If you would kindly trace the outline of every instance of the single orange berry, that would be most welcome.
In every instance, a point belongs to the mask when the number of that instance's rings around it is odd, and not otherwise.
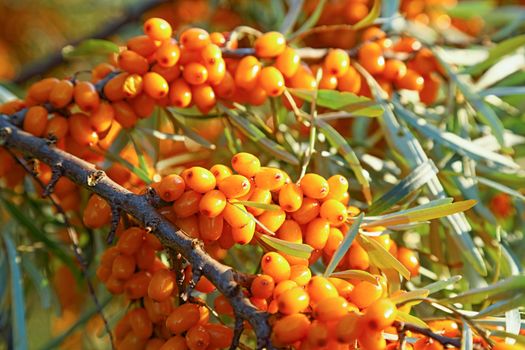
[[[299,313],[297,314],[288,315],[280,319],[274,324],[273,329],[273,333],[275,337],[278,342],[284,345],[288,345],[296,342],[306,337],[307,335],[310,324],[310,322],[307,316]]]
[[[245,56],[240,60],[234,75],[235,84],[239,87],[248,90],[252,90],[257,84],[259,75],[261,71],[261,64],[257,58],[253,56]]]
[[[170,84],[169,91],[169,99],[171,104],[179,108],[184,108],[190,105],[192,98],[192,93],[191,88],[188,84],[184,79],[177,79]]]
[[[285,185],[286,179],[284,172],[279,169],[275,168],[265,167],[261,167],[259,171],[255,175],[255,183],[259,188],[266,189],[271,191],[275,191],[281,189]]]
[[[286,78],[290,78],[295,75],[300,65],[300,57],[297,53],[296,50],[290,47],[286,47],[282,53],[277,57],[274,65]]]
[[[352,302],[361,309],[365,308],[371,305],[372,303],[380,298],[383,292],[382,287],[380,283],[375,284],[367,281],[363,281],[355,285],[350,296]]]
[[[299,287],[295,287],[284,292],[280,295],[278,299],[278,303],[279,311],[283,314],[287,315],[299,313],[304,311],[308,308],[309,304],[309,297],[307,293],[303,288]]]
[[[167,40],[156,50],[155,54],[155,58],[159,66],[167,68],[172,67],[177,63],[180,57],[180,49],[176,43],[172,38],[171,40]]]
[[[86,112],[90,112],[94,111],[98,109],[100,104],[100,97],[94,86],[91,82],[81,81],[76,83],[74,90],[74,99],[79,108]]]
[[[255,233],[256,225],[255,221],[252,219],[247,222],[247,224],[241,227],[232,227],[231,232],[232,238],[235,243],[243,245],[250,243]]]
[[[363,319],[364,324],[371,330],[380,331],[386,328],[391,326],[395,320],[397,315],[397,309],[395,304],[391,300],[387,299],[379,299],[366,308],[366,310]]]
[[[203,29],[199,28],[191,28],[186,30],[182,33],[180,37],[180,41],[184,48],[190,50],[200,50],[207,46],[211,42],[210,37],[207,31]]]
[[[228,176],[232,175],[232,172],[230,168],[224,165],[220,164],[214,164],[210,169],[210,170],[215,177],[217,182],[218,183]]]
[[[418,73],[412,69],[408,69],[406,73],[403,77],[396,81],[397,88],[417,91],[421,91],[424,86],[424,78]]]
[[[192,98],[195,104],[201,113],[206,114],[215,106],[216,102],[216,98],[215,93],[212,87],[208,84],[202,84],[198,85],[192,85]]]
[[[337,289],[335,287],[328,279],[321,276],[313,276],[310,280],[306,286],[306,289],[310,297],[312,305],[317,305],[321,301],[325,299],[330,298],[337,297],[338,295]]]
[[[270,66],[262,69],[259,75],[259,84],[262,89],[266,92],[268,96],[275,97],[280,96],[284,92],[285,86],[284,78],[281,72],[275,67]]]
[[[199,204],[202,197],[202,194],[193,190],[190,190],[185,192],[174,202],[172,207],[175,214],[180,218],[186,218],[192,215],[197,213],[199,210]]]
[[[301,227],[295,220],[285,220],[279,229],[276,233],[278,238],[289,242],[298,243],[303,243],[303,235]]]
[[[334,76],[338,78],[343,76],[347,72],[350,65],[350,60],[349,56],[347,52],[341,49],[331,49],[326,56],[324,60],[324,69],[326,73]]]
[[[195,166],[188,169],[183,175],[185,181],[188,188],[200,193],[205,193],[214,189],[216,185],[216,180],[213,174],[208,170],[202,167]]]
[[[48,120],[48,111],[44,107],[40,106],[33,106],[28,109],[24,118],[23,125],[23,129],[29,133],[35,136],[39,137],[43,136],[47,126]]]
[[[252,154],[244,152],[240,152],[233,156],[231,161],[233,169],[239,174],[249,178],[254,176],[260,169],[260,162],[258,158]]]
[[[329,192],[329,186],[327,181],[321,176],[317,174],[311,173],[306,173],[300,181],[300,185],[303,192],[305,196],[315,199],[321,199],[327,196]]]
[[[174,174],[170,174],[172,175],[165,176],[161,181],[158,187],[158,193],[161,198],[166,201],[170,202],[176,200],[184,193],[185,187],[185,183],[181,176]]]
[[[300,186],[295,184],[291,183],[283,186],[279,192],[279,205],[287,212],[294,212],[298,210],[302,206],[303,198],[303,192]]]
[[[255,202],[263,204],[270,204],[272,200],[272,195],[270,191],[265,189],[257,188],[253,188],[253,190],[251,194],[250,193],[249,201]],[[263,214],[265,211],[265,209],[249,206],[247,209],[251,214],[255,216],[259,216]]]
[[[292,217],[298,224],[303,225],[308,223],[314,219],[319,215],[320,209],[320,203],[316,199],[305,197],[300,208],[296,211],[292,213]]]
[[[147,59],[135,52],[130,50],[124,50],[119,54],[118,59],[118,64],[121,69],[129,73],[142,75],[148,72],[149,66]]]
[[[276,32],[267,32],[261,36],[256,39],[254,46],[256,56],[263,58],[270,58],[275,57],[283,53],[286,48],[286,40],[283,34]]]
[[[169,87],[167,81],[160,74],[153,72],[148,72],[143,76],[144,86],[144,91],[151,97],[155,99],[160,99],[167,96],[169,91]]]
[[[205,66],[199,63],[195,62],[190,62],[184,66],[183,72],[183,76],[186,81],[187,82],[192,85],[199,85],[205,83],[208,79],[208,72]]]
[[[289,279],[290,273],[290,265],[279,253],[275,252],[267,252],[262,258],[261,262],[261,266],[263,273],[272,277],[276,283]]]
[[[320,216],[325,219],[329,221],[330,225],[335,226],[339,226],[346,222],[347,216],[348,216],[346,206],[340,202],[334,199],[329,199],[324,202],[321,206],[320,211]]]
[[[172,34],[172,29],[170,24],[165,20],[161,18],[150,18],[144,23],[143,28],[145,34],[149,36],[151,39],[156,40],[162,41],[166,40],[170,38]]]
[[[61,108],[65,107],[72,101],[74,92],[74,87],[73,83],[69,80],[61,80],[59,83],[55,84],[53,88],[51,89],[49,97],[49,101],[53,107],[57,108]]]
[[[257,298],[267,299],[271,297],[273,293],[275,287],[275,283],[272,277],[268,275],[263,274],[261,275],[257,275],[254,279],[250,287],[251,295]]]
[[[177,334],[181,334],[189,329],[194,326],[197,325],[200,319],[200,313],[198,305],[189,303],[186,303],[176,308],[169,316],[166,320],[166,326],[172,333]]]
[[[200,213],[208,217],[212,218],[220,215],[226,206],[226,202],[227,203],[225,194],[220,190],[213,190],[206,192],[200,201],[199,206]]]

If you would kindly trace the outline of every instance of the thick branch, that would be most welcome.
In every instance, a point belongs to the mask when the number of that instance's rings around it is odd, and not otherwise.
[[[211,258],[195,241],[187,236],[156,211],[146,196],[134,194],[113,181],[108,176],[101,176],[94,184],[92,179],[94,174],[100,171],[91,164],[61,150],[48,145],[45,139],[35,137],[23,131],[11,124],[8,117],[0,114],[0,134],[4,136],[5,147],[21,151],[53,167],[60,163],[63,170],[63,175],[79,185],[98,195],[111,203],[119,203],[120,209],[136,218],[143,226],[152,230],[165,246],[180,253],[193,265],[202,267],[202,272],[228,299],[235,310],[237,315],[251,324],[257,336],[257,349],[272,348],[269,340],[271,331],[267,314],[256,309],[242,293],[242,288],[237,282],[238,274],[230,267],[224,265]]]

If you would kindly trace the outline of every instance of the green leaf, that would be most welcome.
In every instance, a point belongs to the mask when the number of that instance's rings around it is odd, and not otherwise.
[[[417,289],[415,290],[409,291],[404,293],[400,293],[394,296],[388,298],[397,305],[402,303],[405,305],[410,305],[412,306],[417,304],[421,302],[421,301],[416,300],[412,302],[408,303],[406,302],[415,299],[420,299],[425,298],[430,294],[429,290],[425,289]]]
[[[353,30],[356,30],[364,28],[372,24],[379,16],[381,12],[381,5],[382,1],[380,0],[374,0],[372,7],[369,12],[365,17],[355,24],[352,27]]]
[[[408,269],[377,241],[373,239],[368,239],[365,235],[361,235],[357,237],[360,244],[367,252],[369,256],[371,264],[381,269],[394,269],[402,275],[405,279],[410,280],[410,273]]]
[[[366,271],[360,270],[346,270],[344,271],[340,271],[334,272],[329,276],[344,279],[356,279],[362,281],[366,281],[374,284],[378,284],[377,277]]]
[[[244,205],[245,206],[257,208],[265,210],[275,211],[280,209],[280,206],[279,206],[275,204],[270,204],[262,203],[251,201],[236,201],[235,203]]]
[[[429,327],[424,321],[417,317],[405,312],[398,310],[396,314],[396,320],[402,322],[412,324],[422,328],[428,329]]]
[[[383,113],[383,109],[375,101],[365,97],[359,96],[349,92],[343,92],[335,90],[326,90],[322,89],[318,90],[296,89],[292,88],[288,91],[294,95],[311,103],[317,96],[316,102],[317,106],[329,108],[335,110],[340,110],[355,114],[356,116],[369,117],[378,117]]]
[[[4,103],[12,100],[17,99],[17,96],[15,95],[5,87],[1,85],[0,86],[0,103]]]
[[[37,226],[32,219],[24,215],[24,213],[16,206],[2,198],[1,201],[4,206],[10,214],[20,225],[24,227],[35,240],[43,243],[49,251],[51,253],[59,259],[66,265],[71,267],[76,276],[80,276],[78,268],[70,256],[67,255],[64,251],[55,241],[51,240],[45,232],[41,231]]]
[[[21,272],[19,258],[17,254],[16,247],[10,235],[4,231],[2,235],[5,245],[9,262],[10,275],[12,314],[11,319],[13,331],[13,343],[15,349],[23,350],[28,349],[28,336],[26,327],[25,312],[25,306],[23,280],[22,274]]]
[[[347,252],[351,245],[351,244],[357,235],[359,231],[360,226],[364,216],[362,212],[354,221],[345,236],[343,240],[333,255],[330,261],[325,270],[324,275],[326,277],[330,276],[338,265]]]
[[[52,294],[49,281],[41,272],[35,265],[30,256],[26,255],[22,257],[22,265],[27,274],[30,278],[34,286],[40,297],[42,307],[45,309],[49,309],[51,306],[51,296]]]
[[[519,275],[517,276],[513,276],[506,279],[485,287],[472,289],[453,297],[442,300],[443,302],[452,303],[466,303],[475,304],[489,300],[500,300],[520,294],[522,294],[525,289],[525,275]]]
[[[402,106],[398,101],[394,101],[395,110],[399,116],[425,136],[444,146],[449,148],[461,155],[466,156],[474,160],[481,161],[491,162],[504,168],[513,169],[519,169],[519,165],[510,158],[480,147],[471,141],[452,133],[441,130],[430,124],[424,119],[418,117],[413,113]]]
[[[471,328],[469,324],[463,320],[462,325],[463,330],[462,328],[461,346],[461,350],[473,350],[473,333]]]
[[[484,0],[473,0],[469,1],[459,2],[452,7],[446,8],[449,15],[452,17],[464,19],[469,19],[475,16],[482,16],[491,12],[494,8],[493,2]]]
[[[515,339],[517,343],[523,346],[525,346],[525,336],[521,335],[518,335],[501,330],[495,329],[490,331],[490,334],[495,337],[506,338],[504,337],[509,338]]]
[[[119,163],[120,164],[126,168],[146,183],[150,183],[151,181],[149,174],[139,167],[137,167],[132,164],[128,161],[117,155],[108,150],[103,154],[107,157],[106,158],[113,162]]]
[[[292,165],[298,166],[300,163],[296,156],[292,154],[279,144],[272,140],[266,137],[266,135],[247,119],[242,117],[232,110],[219,104],[219,109],[228,115],[228,119],[231,121],[232,125],[255,143],[276,157]]]
[[[463,278],[461,277],[463,276],[457,275],[444,280],[440,280],[429,284],[423,287],[425,289],[429,291],[429,295],[432,294],[436,293],[447,288],[447,287],[456,283]]]
[[[320,0],[312,13],[297,31],[292,34],[289,39],[292,39],[298,36],[307,31],[311,28],[315,26],[319,19],[322,13],[327,0]]]
[[[424,185],[433,177],[437,174],[438,170],[431,160],[428,160],[421,164],[406,177],[397,184],[390,190],[378,199],[374,201],[368,212],[371,215],[383,212],[391,208],[396,204],[397,204]]]
[[[520,47],[525,45],[525,33],[508,39],[503,41],[489,50],[489,55],[487,59],[471,67],[467,70],[468,74],[477,75],[495,64],[500,58],[513,52]]]
[[[303,7],[304,3],[304,0],[288,0],[288,11],[286,15],[280,28],[280,32],[286,35],[291,31],[292,31],[295,25],[299,16],[302,12]]]
[[[62,49],[62,55],[65,59],[69,59],[78,57],[100,55],[104,56],[113,53],[119,53],[119,49],[118,45],[113,42],[107,40],[99,39],[87,39],[75,46],[68,45]]]
[[[175,134],[171,134],[163,132],[153,129],[141,127],[135,127],[135,129],[152,136],[160,140],[169,140],[173,141],[180,142],[184,141],[187,138],[183,135]]]
[[[258,239],[268,246],[280,252],[300,258],[307,259],[309,258],[313,249],[312,247],[306,244],[295,243],[286,241],[267,235],[261,234],[263,235],[258,235]]]
[[[525,306],[525,295],[522,293],[516,295],[512,297],[495,303],[487,307],[482,310],[477,314],[476,314],[474,318],[483,318],[491,316],[498,316],[503,314],[511,310],[521,307]],[[519,319],[519,325],[521,322]]]
[[[147,174],[146,176],[148,181],[142,180],[146,182],[146,184],[150,184],[151,182],[150,175],[149,177],[149,172],[143,152],[139,146],[135,141],[131,133],[128,133],[129,139],[130,139],[132,143],[138,159],[140,169],[143,174]]]
[[[518,191],[512,189],[506,186],[501,183],[493,181],[489,179],[482,177],[478,176],[474,178],[480,183],[502,192],[506,193],[523,201],[525,201],[525,196],[523,195]]]
[[[354,173],[358,182],[361,186],[364,197],[367,202],[370,203],[372,199],[372,195],[370,190],[370,186],[367,175],[362,167],[358,158],[351,146],[348,143],[333,127],[324,121],[318,118],[313,121],[319,129],[326,137],[331,146],[337,149],[338,153],[345,159]]]
[[[169,119],[172,123],[174,127],[182,130],[184,136],[194,141],[203,147],[212,150],[216,149],[216,146],[201,136],[192,129],[188,127],[183,123],[177,119],[174,109],[170,108],[162,109],[167,112],[165,113]]]

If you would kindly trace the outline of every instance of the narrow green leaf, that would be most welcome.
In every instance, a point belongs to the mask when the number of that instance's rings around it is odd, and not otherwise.
[[[247,119],[242,117],[232,110],[226,107],[219,105],[220,110],[227,114],[233,126],[254,142],[276,157],[292,165],[299,165],[300,163],[296,156],[292,154],[279,144],[272,140],[266,137],[266,135]]]
[[[462,324],[462,329],[461,346],[461,350],[473,350],[473,334],[472,330],[470,326],[467,322],[463,321]]]
[[[375,101],[365,97],[359,96],[349,92],[343,92],[335,90],[326,90],[322,89],[318,90],[294,89],[292,87],[289,91],[294,95],[311,103],[317,96],[316,104],[321,107],[329,108],[335,110],[345,111],[363,117],[378,117],[383,113],[383,109]]]
[[[525,33],[508,39],[503,41],[489,50],[489,57],[485,60],[471,67],[467,70],[468,74],[477,75],[493,65],[501,58],[506,55],[512,53],[520,47],[525,45]]]
[[[302,11],[304,3],[304,0],[288,0],[288,11],[284,19],[280,28],[280,32],[286,36],[290,31],[292,31],[296,24],[298,18]]]
[[[475,16],[482,16],[490,13],[494,9],[494,5],[491,1],[481,0],[471,0],[473,1],[459,2],[455,6],[446,8],[449,15],[455,18],[469,19]]]
[[[525,294],[521,293],[514,296],[495,303],[485,308],[476,314],[474,318],[483,318],[491,316],[498,316],[503,314],[511,310],[521,307],[525,306]],[[521,324],[521,320],[519,320],[518,324]]]
[[[478,176],[474,178],[480,183],[502,192],[506,193],[523,201],[525,201],[525,196],[523,195],[519,192],[510,188],[503,184],[498,182],[493,181],[489,179],[482,177]]]
[[[108,150],[103,154],[107,157],[106,158],[113,162],[119,163],[137,176],[143,181],[146,183],[150,183],[151,181],[149,174],[139,167],[137,167],[132,164],[128,161],[117,155],[113,153]]]
[[[11,296],[12,308],[11,306],[12,316],[13,340],[15,349],[25,350],[28,349],[28,336],[26,327],[25,312],[25,303],[24,294],[23,279],[20,267],[20,263],[15,244],[10,236],[7,232],[3,232],[2,236],[4,240],[5,245],[9,262],[10,274]]]
[[[363,194],[367,202],[371,204],[372,196],[367,175],[362,167],[358,158],[351,146],[348,143],[337,131],[337,130],[323,120],[317,118],[313,121],[319,129],[326,137],[331,146],[337,149],[338,153],[345,159],[354,173],[358,182],[361,186]]]
[[[330,276],[338,265],[347,252],[358,233],[361,223],[365,214],[361,213],[354,221],[345,236],[343,240],[333,255],[325,270],[324,275],[326,277]]]
[[[308,259],[313,249],[312,247],[306,244],[294,243],[283,240],[267,235],[262,234],[258,236],[258,239],[268,246],[274,249],[279,252],[294,256],[299,258]]]
[[[519,275],[517,276],[513,276],[506,279],[485,287],[472,289],[453,297],[442,300],[443,302],[452,303],[462,303],[467,302],[472,304],[476,304],[488,300],[500,300],[506,297],[522,294],[525,289],[525,275]]]
[[[148,174],[147,177],[147,181],[144,181],[148,184],[151,183],[151,179],[150,179],[148,167],[142,150],[139,146],[135,141],[134,138],[131,133],[128,133],[129,138],[131,141],[138,159],[140,169],[143,174]]]
[[[410,280],[410,273],[408,269],[377,241],[372,239],[368,239],[365,235],[361,235],[357,237],[360,244],[367,252],[369,256],[371,264],[381,269],[394,269],[402,275],[405,279]]]
[[[424,321],[417,317],[405,312],[398,310],[396,315],[396,320],[402,322],[412,324],[422,328],[428,329],[429,328],[427,324]]]
[[[366,271],[360,270],[346,270],[344,271],[340,271],[334,272],[329,276],[331,277],[335,277],[343,279],[356,279],[362,281],[366,281],[375,284],[377,284],[377,277]]]
[[[173,141],[180,142],[184,141],[187,138],[183,135],[175,134],[171,134],[163,132],[153,129],[141,127],[135,127],[135,129],[147,134],[148,134],[160,140],[169,140]]]
[[[390,190],[378,199],[374,201],[368,212],[371,215],[381,213],[391,208],[396,204],[401,202],[404,199],[424,185],[433,177],[437,174],[438,170],[431,160],[428,160],[421,164],[406,177],[397,184]]]
[[[279,206],[275,204],[269,204],[256,202],[250,201],[236,201],[235,203],[244,205],[245,206],[257,208],[265,210],[275,211],[280,209],[280,206]]]
[[[69,59],[78,57],[100,55],[107,55],[113,53],[118,53],[119,49],[118,45],[113,42],[107,40],[99,39],[88,39],[83,41],[79,44],[75,46],[67,46],[62,49],[62,55],[65,59]]]
[[[320,17],[322,13],[327,0],[320,0],[312,13],[297,31],[293,33],[290,37],[290,39],[294,38],[300,35],[316,25],[316,24]]]
[[[445,289],[449,286],[454,284],[458,282],[458,281],[462,279],[462,276],[458,275],[456,275],[444,280],[440,280],[429,284],[423,287],[425,289],[429,291],[429,295],[432,294],[436,293]]]
[[[400,293],[396,295],[389,298],[389,299],[397,305],[398,304],[404,303],[404,305],[407,305],[407,301],[414,299],[418,299],[425,298],[430,294],[428,289],[417,289],[415,290],[409,291],[404,293]],[[414,301],[411,303],[408,304],[410,305],[415,305],[421,302],[422,301]]]
[[[182,130],[184,136],[194,141],[203,147],[212,150],[216,149],[216,146],[210,142],[193,130],[177,119],[175,112],[172,108],[162,109],[166,112],[165,114],[172,123],[174,127]]]
[[[50,287],[49,281],[41,272],[35,265],[31,257],[26,255],[22,257],[22,265],[25,271],[30,278],[36,290],[40,297],[41,304],[44,309],[49,309],[51,306],[51,297],[52,293]]]

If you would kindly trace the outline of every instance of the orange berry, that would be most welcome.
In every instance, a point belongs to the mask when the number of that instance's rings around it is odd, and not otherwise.
[[[198,85],[202,84],[206,82],[208,78],[208,72],[205,66],[199,63],[195,62],[190,62],[184,66],[183,75],[184,79],[191,85]]]
[[[289,242],[298,243],[302,243],[303,237],[301,226],[294,220],[285,220],[281,226],[276,233],[278,238]]]
[[[344,238],[344,236],[340,229],[339,229],[335,227],[331,227],[327,241],[324,247],[323,248],[323,252],[329,256],[332,256],[339,247]]]
[[[224,223],[224,218],[220,215],[214,217],[210,217],[201,214],[198,219],[199,225],[200,238],[206,241],[214,241],[218,240],[221,236],[223,231]]]
[[[215,298],[214,303],[214,309],[221,315],[226,315],[233,316],[234,312],[232,307],[227,298],[222,294],[221,294]]]
[[[392,81],[396,81],[402,78],[406,75],[407,71],[407,68],[404,62],[400,60],[396,59],[388,59],[385,63],[385,68],[382,74],[384,78],[385,78]]]
[[[197,213],[199,210],[199,204],[202,197],[201,193],[191,190],[185,192],[174,202],[172,207],[175,214],[180,218],[185,218]]]
[[[232,175],[232,172],[230,168],[224,165],[220,164],[214,164],[210,169],[210,170],[215,177],[216,178],[216,182],[218,183],[228,176]]]
[[[55,78],[45,78],[31,85],[27,93],[27,97],[32,99],[37,103],[44,103],[48,101],[50,93],[54,86],[59,83],[59,80]]]
[[[120,236],[116,246],[119,252],[123,254],[132,255],[136,253],[139,249],[143,243],[145,236],[145,231],[137,227],[132,227],[122,232],[121,236]]]
[[[297,283],[297,285],[301,286],[305,286],[310,280],[312,276],[311,277],[311,272],[308,266],[306,265],[292,265],[291,267],[290,280],[291,280]]]
[[[221,47],[225,45],[226,43],[226,39],[224,35],[222,33],[218,32],[213,32],[211,33],[210,34],[210,39],[212,43]]]
[[[233,330],[228,327],[221,324],[208,323],[203,325],[208,333],[210,334],[210,343],[209,345],[211,349],[218,348],[227,348],[231,344],[233,337]]]
[[[258,158],[252,154],[243,152],[241,152],[233,156],[231,161],[233,169],[239,174],[249,178],[254,176],[260,169],[260,162]]]
[[[141,94],[143,89],[143,85],[144,85],[142,76],[138,74],[130,74],[126,79],[122,87],[124,93],[128,99],[137,96]]]
[[[50,92],[49,97],[49,101],[53,107],[58,108],[62,108],[67,106],[73,99],[74,87],[73,83],[69,80],[62,80],[54,85]]]
[[[308,223],[314,219],[319,215],[320,209],[320,203],[316,199],[305,197],[301,206],[298,210],[292,213],[292,217],[298,224],[303,225]]]
[[[192,98],[192,93],[191,88],[188,84],[184,79],[177,79],[170,84],[169,91],[169,99],[171,104],[179,108],[184,108],[190,105]]]
[[[190,50],[200,50],[207,46],[207,45],[211,43],[210,37],[207,31],[203,29],[199,28],[191,28],[184,31],[180,36],[180,41],[184,48]]]
[[[315,78],[309,68],[304,66],[305,65],[300,65],[296,72],[293,76],[289,78],[287,86],[288,85],[293,88],[298,88],[310,90],[313,90],[317,88],[317,83]]]
[[[128,49],[133,51],[144,57],[148,57],[155,53],[158,47],[153,39],[146,35],[141,35],[133,37],[128,40],[126,45]]]
[[[290,273],[290,265],[279,253],[275,252],[267,252],[262,258],[261,262],[261,266],[263,273],[272,277],[276,283],[289,279]]]
[[[208,217],[212,218],[217,216],[221,214],[225,207],[227,202],[224,193],[219,190],[212,190],[205,193],[201,199],[199,205],[199,209],[200,213]]]
[[[360,48],[358,52],[358,59],[360,64],[371,74],[378,74],[382,73],[385,67],[385,60],[382,54],[382,49],[380,45],[374,42],[368,42],[363,44]]]
[[[386,37],[386,33],[384,31],[377,27],[370,27],[365,30],[364,30],[362,35],[361,38],[362,41],[372,41],[384,38]]]
[[[325,299],[336,297],[339,295],[335,287],[328,279],[321,276],[313,276],[310,280],[306,286],[306,289],[310,297],[312,305],[317,305],[321,301]]]
[[[408,69],[406,73],[403,77],[396,81],[397,88],[417,91],[421,91],[424,86],[424,78],[418,73],[412,69]]]
[[[203,114],[207,114],[216,104],[216,99],[215,92],[209,84],[201,84],[192,86],[192,98],[194,102],[197,107]]]
[[[251,185],[249,180],[245,177],[241,175],[232,175],[225,178],[219,182],[218,187],[221,192],[229,199],[234,198],[238,198],[246,195],[250,190]]]
[[[294,212],[298,210],[301,206],[303,201],[303,192],[300,186],[293,184],[285,184],[281,189],[279,193],[279,204],[285,211],[290,212]]]
[[[267,210],[262,214],[258,218],[259,222],[270,231],[275,233],[281,226],[284,222],[286,218],[286,214],[281,208],[274,210]]]
[[[120,73],[114,77],[109,80],[105,85],[103,89],[104,96],[110,101],[116,101],[124,99],[126,96],[124,91],[123,86],[126,80],[130,73]]]
[[[109,204],[103,199],[97,195],[92,195],[89,199],[85,209],[83,213],[83,222],[86,227],[91,228],[99,228],[109,223],[111,216],[111,208]]]
[[[341,225],[346,222],[347,216],[347,210],[345,205],[338,201],[334,199],[329,199],[322,203],[320,210],[320,216],[325,219],[329,221],[330,225],[337,226]]]
[[[118,64],[121,69],[129,73],[142,75],[148,73],[149,65],[147,59],[135,52],[130,50],[124,50],[119,54],[118,59]]]
[[[315,308],[315,315],[316,319],[325,322],[334,321],[338,321],[348,313],[348,303],[346,299],[340,296],[336,296],[334,297],[324,298],[318,302]]]
[[[332,175],[327,181],[327,182],[329,186],[329,192],[328,197],[330,198],[337,199],[343,196],[343,194],[347,192],[348,190],[349,185],[348,181],[344,176],[338,175]]]
[[[361,77],[354,67],[350,66],[346,73],[338,79],[338,83],[337,88],[342,91],[345,92],[358,93],[361,88]]]
[[[232,227],[231,232],[232,237],[234,242],[238,244],[244,245],[249,243],[252,239],[255,233],[256,224],[254,220],[249,220],[247,224],[241,227]]]
[[[75,113],[70,116],[68,120],[69,128],[69,132],[74,141],[83,146],[93,145],[98,142],[98,136],[96,132],[92,129],[90,121],[88,116],[82,113]]]
[[[275,287],[275,283],[272,277],[268,275],[263,274],[261,275],[257,275],[252,282],[250,289],[252,296],[258,298],[267,299],[271,297],[273,293]]]
[[[338,78],[343,76],[347,72],[350,65],[350,60],[349,56],[347,52],[341,49],[330,49],[324,60],[324,69],[326,73],[334,76]]]
[[[136,263],[134,257],[128,255],[123,254],[116,256],[113,262],[112,269],[112,277],[119,278],[117,279],[125,280],[131,277],[135,271]]]
[[[44,107],[40,106],[33,106],[29,107],[24,118],[23,125],[23,129],[27,132],[35,136],[39,137],[43,136],[47,126],[48,120],[48,111]]]
[[[254,89],[257,84],[259,75],[261,71],[261,64],[257,58],[253,56],[245,56],[240,60],[234,75],[235,84],[239,87],[248,90]]]
[[[138,268],[142,270],[149,270],[153,267],[156,255],[155,254],[155,249],[150,246],[146,244],[142,244],[135,256]],[[145,238],[144,241],[145,243]]]
[[[379,299],[374,302],[369,306],[366,309],[363,319],[364,324],[371,330],[380,331],[392,325],[396,318],[397,313],[397,309],[395,304],[388,299]]]
[[[316,218],[309,222],[306,228],[304,238],[304,242],[310,246],[315,249],[322,250],[326,244],[330,233],[330,222],[323,218]]]
[[[131,106],[127,102],[123,101],[113,102],[112,106],[114,113],[114,118],[121,126],[125,128],[129,128],[133,127],[136,123],[138,119],[137,115]]]
[[[44,133],[45,136],[53,135],[59,140],[65,137],[68,131],[68,123],[67,119],[57,114],[55,114],[55,116],[50,119],[47,123],[46,129]]]
[[[172,38],[171,40],[167,40],[156,50],[155,54],[155,58],[157,62],[160,67],[166,67],[164,68],[173,67],[177,63],[180,57],[180,50],[178,46]]]
[[[155,99],[160,99],[167,96],[169,91],[169,86],[166,80],[160,74],[153,72],[148,72],[143,76],[144,86],[144,90],[146,94]]]
[[[253,190],[249,198],[249,202],[250,201],[263,204],[270,204],[272,200],[272,196],[270,191],[265,189],[257,188],[253,188]],[[250,206],[246,208],[251,214],[255,216],[259,216],[265,212],[265,210],[261,208],[258,208]]]
[[[165,20],[161,18],[150,18],[144,23],[143,28],[144,31],[147,36],[154,40],[164,41],[170,38],[172,34],[172,29],[170,24]]]
[[[202,167],[195,166],[191,168],[187,169],[183,175],[185,181],[188,188],[200,193],[205,193],[214,189],[216,185],[216,180],[213,174],[208,170]]]
[[[344,11],[344,15],[349,24],[356,24],[367,16],[369,12],[367,5],[365,3],[357,2],[350,2],[345,6]]]
[[[367,270],[369,267],[369,258],[368,254],[365,249],[360,246],[355,240],[351,246],[347,254],[347,258],[348,266],[352,269],[363,270]]]
[[[185,337],[187,346],[191,350],[202,350],[206,349],[210,343],[210,336],[206,330],[202,325],[198,325],[189,329]]]
[[[83,111],[88,112],[94,111],[98,109],[100,104],[100,97],[94,85],[90,82],[85,81],[81,81],[76,83],[74,90],[74,98],[75,102]]]
[[[403,247],[399,247],[397,253],[397,257],[400,262],[409,270],[411,277],[414,277],[419,275],[420,264],[418,260],[417,256],[415,252],[407,248]]]
[[[206,65],[206,68],[208,72],[208,83],[215,86],[221,83],[224,78],[226,75],[226,65],[225,61],[221,58],[219,59],[218,59],[216,63],[212,65]]]
[[[269,66],[262,69],[259,75],[259,84],[268,96],[274,97],[279,96],[284,92],[285,86],[284,78],[281,72],[277,68]]]
[[[366,329],[358,336],[358,342],[360,346],[360,349],[365,350],[382,350],[386,349],[386,341],[382,333],[378,331],[371,331]]]
[[[205,65],[209,65],[212,66],[218,63],[222,58],[222,52],[219,46],[218,46],[214,44],[208,44],[202,49],[200,53]]]
[[[275,63],[275,67],[282,73],[284,77],[289,78],[295,75],[300,65],[300,57],[297,53],[296,50],[290,47],[286,47],[282,53],[276,58]]]
[[[256,56],[263,58],[270,58],[275,57],[283,53],[286,48],[286,40],[282,33],[276,32],[267,32],[261,36],[256,39],[254,46]]]
[[[224,220],[233,228],[240,228],[246,226],[249,222],[253,220],[251,216],[246,209],[243,204],[231,203],[227,203],[225,208],[223,212]]]
[[[265,167],[261,167],[259,171],[255,175],[255,182],[256,186],[260,188],[269,190],[274,191],[278,190],[284,186],[286,179],[284,172],[279,169],[275,168]]]
[[[221,98],[226,99],[232,99],[236,91],[236,88],[234,79],[231,73],[227,71],[226,71],[224,76],[220,82],[214,86],[215,91],[217,95]]]
[[[161,198],[165,201],[170,202],[176,200],[184,193],[185,187],[185,183],[181,176],[175,174],[171,174],[163,178],[159,184],[158,189],[158,193]]]
[[[336,327],[336,337],[339,342],[348,344],[356,340],[360,334],[362,329],[360,325],[360,316],[354,312],[348,313],[340,319]]]
[[[350,296],[351,300],[355,305],[361,309],[365,308],[371,305],[372,303],[380,298],[383,292],[382,286],[378,282],[377,284],[371,283],[367,281],[363,281],[355,285]]]
[[[278,299],[278,303],[279,311],[283,314],[287,315],[299,313],[305,311],[309,305],[309,297],[307,293],[303,288],[299,287],[295,287],[285,291],[280,295]]]
[[[159,350],[175,350],[173,349],[180,350],[187,350],[188,348],[187,346],[185,337],[178,335],[177,336],[173,336],[166,340],[166,341],[163,345]]]
[[[138,308],[133,310],[128,313],[129,317],[129,323],[134,334],[141,339],[148,339],[152,335],[153,331],[153,326],[151,320],[150,320],[146,311],[144,308]]]
[[[303,192],[305,196],[315,199],[321,199],[327,196],[329,192],[329,186],[327,181],[322,176],[312,173],[306,173],[300,181],[300,185]]]
[[[180,334],[188,330],[192,327],[198,324],[200,317],[200,313],[198,305],[189,303],[181,305],[174,310],[169,316],[166,320],[166,326],[172,333],[176,334]]]
[[[425,75],[423,88],[419,92],[419,97],[421,102],[427,105],[433,104],[436,100],[438,96],[441,83],[439,76],[436,73],[432,72],[426,76]]]
[[[286,345],[294,343],[306,337],[307,335],[310,324],[310,322],[307,316],[303,314],[291,314],[293,315],[288,315],[276,321],[273,327],[273,332],[275,337],[279,343]]]

